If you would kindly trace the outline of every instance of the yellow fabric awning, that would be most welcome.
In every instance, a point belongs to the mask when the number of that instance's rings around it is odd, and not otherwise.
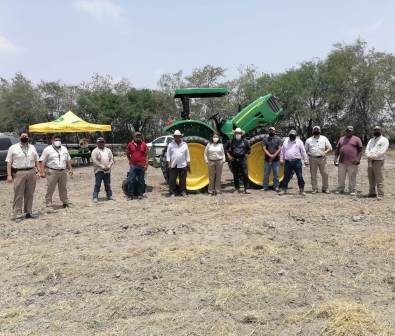
[[[95,124],[89,123],[83,120],[70,111],[67,112],[67,113],[55,120],[50,122],[31,125],[29,127],[29,132],[34,133],[52,133],[75,132],[89,132],[104,131],[111,132],[112,130],[111,125]]]

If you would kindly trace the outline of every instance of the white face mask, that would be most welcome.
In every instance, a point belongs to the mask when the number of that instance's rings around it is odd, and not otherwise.
[[[61,145],[61,141],[57,140],[58,141],[54,141],[54,146],[56,147],[60,147]]]
[[[238,141],[239,140],[242,138],[242,135],[240,134],[236,134],[235,137]]]
[[[216,143],[220,140],[219,139],[218,137],[213,137],[213,142]]]

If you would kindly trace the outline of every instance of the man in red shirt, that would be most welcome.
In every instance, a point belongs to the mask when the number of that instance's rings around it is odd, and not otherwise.
[[[134,132],[133,140],[128,143],[127,148],[127,156],[129,160],[129,165],[130,167],[128,177],[128,193],[131,199],[135,198],[142,199],[145,191],[145,181],[144,177],[148,162],[147,155],[148,157],[148,148],[142,139],[142,134],[139,132]]]

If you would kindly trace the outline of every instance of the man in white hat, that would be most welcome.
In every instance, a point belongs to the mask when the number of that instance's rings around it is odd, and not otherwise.
[[[369,140],[365,153],[367,157],[368,161],[368,168],[369,190],[368,197],[373,197],[382,198],[384,195],[384,167],[385,153],[389,146],[389,140],[382,135],[380,126],[374,126],[373,133],[374,137]]]
[[[305,147],[307,154],[309,157],[309,163],[311,176],[312,192],[314,194],[318,192],[317,177],[318,168],[322,177],[322,193],[329,193],[328,186],[327,158],[327,154],[333,149],[327,137],[321,135],[321,131],[320,126],[314,126],[313,129],[313,136],[312,136],[306,140]]]
[[[167,147],[166,160],[168,165],[169,171],[169,190],[170,188],[169,197],[175,197],[177,190],[177,186],[176,181],[178,176],[179,182],[179,187],[180,193],[183,197],[187,196],[186,189],[186,184],[187,172],[190,172],[190,155],[189,150],[187,144],[182,140],[183,134],[179,130],[175,130],[173,135],[174,139]]]
[[[247,194],[249,193],[247,189],[248,187],[248,175],[247,158],[250,153],[251,148],[249,142],[243,138],[244,132],[241,128],[236,128],[233,132],[234,138],[227,143],[226,150],[227,157],[231,164],[231,169],[233,174],[235,191],[241,193],[240,188],[240,176],[242,176],[244,187],[244,193]]]

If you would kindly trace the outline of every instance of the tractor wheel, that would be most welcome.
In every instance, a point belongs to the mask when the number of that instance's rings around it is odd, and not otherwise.
[[[188,145],[190,154],[191,164],[191,173],[187,173],[187,191],[198,191],[203,189],[207,186],[209,182],[208,175],[208,168],[207,164],[204,159],[204,152],[205,148],[208,143],[207,139],[197,136],[190,136],[182,138]],[[166,159],[166,149],[162,152],[161,161],[161,167],[163,175],[168,184],[168,176],[169,174]]]
[[[251,152],[248,158],[248,177],[251,184],[258,187],[262,187],[263,180],[264,160],[265,155],[263,149],[262,144],[262,140],[268,135],[259,135],[254,137],[249,140],[251,148]],[[279,179],[281,183],[284,176],[284,169],[283,165],[280,165]],[[272,186],[273,184],[273,178],[272,173],[269,178],[269,185]]]
[[[208,166],[204,159],[204,154],[205,148],[208,143],[207,139],[197,136],[189,136],[184,138],[184,140],[188,145],[189,150],[190,154],[191,164],[191,173],[188,173],[187,178],[187,191],[197,191],[203,189],[208,186],[209,182],[208,171]]]

